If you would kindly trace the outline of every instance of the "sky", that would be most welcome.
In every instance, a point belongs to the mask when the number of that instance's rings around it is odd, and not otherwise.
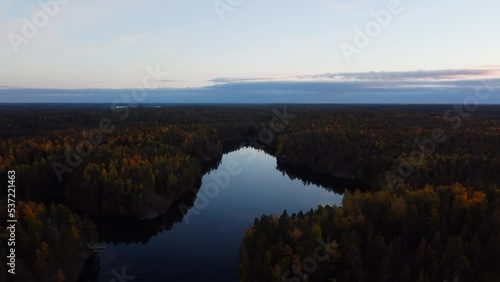
[[[139,90],[143,94],[139,102],[268,103],[459,103],[476,94],[481,86],[492,94],[480,101],[489,104],[500,104],[500,17],[500,2],[493,0],[445,0],[441,1],[417,0],[204,0],[179,1],[159,0],[47,0],[35,1],[1,0],[0,5],[0,103],[63,102],[89,102],[110,103]]]

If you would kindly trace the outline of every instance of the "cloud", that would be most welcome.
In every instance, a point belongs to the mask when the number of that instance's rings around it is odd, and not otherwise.
[[[241,77],[237,78],[221,77],[222,78],[215,78],[210,80],[210,82],[218,84],[232,83],[239,82],[250,82],[267,81],[271,81],[275,79],[272,77],[255,77],[245,78]]]
[[[323,78],[345,80],[361,80],[384,81],[394,81],[417,80],[449,80],[460,79],[475,78],[489,75],[498,70],[491,69],[460,69],[456,70],[424,70],[416,71],[394,72],[371,72],[349,73],[331,73],[316,75],[302,76],[305,78],[315,78],[319,79]]]
[[[500,76],[500,68],[486,68],[484,69],[472,69],[428,70],[411,71],[389,72],[376,72],[328,73],[309,75],[294,75],[286,77],[283,76],[279,77],[274,76],[262,77],[233,78],[223,77],[210,80],[211,82],[216,83],[258,82],[261,81],[333,81],[381,81],[385,82],[402,81],[420,81],[425,80],[429,81],[450,80],[479,79],[478,78],[490,76],[496,77]]]
[[[364,103],[397,103],[442,104],[463,103],[464,99],[475,94],[478,88],[491,93],[489,98],[480,102],[486,104],[500,104],[500,76],[487,77],[497,73],[493,70],[450,70],[395,72],[336,73],[315,75],[294,75],[289,77],[279,76],[273,77],[219,78],[213,79],[214,85],[195,88],[167,88],[148,90],[144,103]],[[0,89],[0,103],[13,102],[40,102],[111,103],[125,95],[131,93],[131,89]]]

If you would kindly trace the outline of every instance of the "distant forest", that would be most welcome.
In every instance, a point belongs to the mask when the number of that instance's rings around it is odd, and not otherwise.
[[[357,189],[345,190],[342,207],[322,207],[296,214],[264,215],[256,220],[242,240],[240,255],[240,279],[244,281],[500,281],[500,106],[483,106],[471,111],[455,106],[393,106],[287,105],[184,105],[155,107],[146,105],[133,108],[113,108],[97,105],[0,105],[0,193],[7,195],[7,171],[16,170],[17,191],[18,241],[23,243],[17,249],[20,281],[92,281],[95,277],[78,276],[90,256],[89,244],[103,239],[91,219],[92,215],[127,218],[136,222],[156,219],[169,212],[199,189],[201,178],[225,152],[245,145],[261,149],[276,156],[280,166],[299,165],[331,176],[357,180],[364,184]],[[0,282],[6,274],[5,265],[0,265]],[[8,215],[3,211],[0,215],[2,225]],[[1,201],[0,210],[5,211],[7,202]],[[0,256],[7,256],[6,249],[1,247]]]

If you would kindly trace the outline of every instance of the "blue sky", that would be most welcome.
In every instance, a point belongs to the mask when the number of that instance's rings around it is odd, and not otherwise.
[[[489,78],[490,89],[497,88],[500,75],[500,21],[498,17],[500,2],[491,0],[464,1],[399,0],[400,13],[391,13],[391,18],[370,40],[370,44],[359,49],[354,40],[358,29],[366,32],[366,26],[375,21],[373,12],[387,11],[392,0],[310,0],[267,0],[202,0],[198,1],[68,0],[68,4],[59,4],[58,0],[26,1],[2,0],[0,7],[0,102],[109,102],[132,88],[142,88],[147,66],[169,74],[154,84],[162,89],[150,90],[144,102],[339,102],[351,103],[390,102],[415,103],[460,102],[485,80]],[[34,16],[44,11],[40,3],[54,4],[59,8],[31,38],[22,37],[25,21],[34,22]],[[355,47],[359,51],[347,59],[341,48],[343,43]],[[494,93],[485,103],[500,103],[500,97]],[[12,38],[17,35],[25,39],[15,47]]]

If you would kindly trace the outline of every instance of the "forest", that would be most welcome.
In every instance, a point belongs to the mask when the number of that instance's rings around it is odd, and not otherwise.
[[[341,207],[320,206],[315,210],[288,215],[286,211],[280,216],[265,215],[255,221],[254,226],[248,230],[241,247],[240,258],[241,281],[404,281],[496,281],[500,278],[498,256],[500,252],[500,227],[499,190],[490,195],[458,184],[450,186],[433,187],[429,185],[414,190],[408,189],[397,193],[385,190],[374,192],[351,192],[346,189]]]
[[[174,222],[183,218],[176,207],[181,203],[192,203],[202,176],[216,164],[224,152],[243,146],[256,147],[277,156],[279,169],[301,179],[301,166],[335,179],[358,183],[359,189],[345,190],[341,185],[333,190],[345,193],[342,207],[326,206],[296,214],[266,215],[258,218],[242,240],[240,255],[240,276],[242,281],[444,281],[500,281],[500,263],[495,258],[500,256],[499,188],[500,174],[500,107],[482,106],[470,112],[458,111],[452,106],[359,105],[171,105],[110,108],[105,105],[84,105],[0,105],[0,179],[7,179],[7,171],[15,169],[17,177],[18,236],[25,244],[19,252],[19,259],[26,281],[77,281],[79,271],[90,256],[88,244],[97,241],[113,241],[117,238],[102,238],[91,217],[100,216],[130,220],[140,226],[145,220],[153,223],[152,235],[173,223],[163,217],[173,213]],[[2,195],[8,194],[5,180],[0,185]],[[2,224],[7,213],[1,213]]]

